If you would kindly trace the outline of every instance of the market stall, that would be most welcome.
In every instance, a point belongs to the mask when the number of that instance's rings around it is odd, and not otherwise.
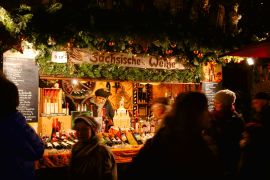
[[[145,141],[153,136],[155,130],[155,125],[151,121],[152,114],[151,109],[151,100],[157,97],[167,97],[171,105],[179,93],[187,91],[202,91],[202,83],[197,81],[202,68],[199,66],[187,69],[180,62],[176,62],[174,58],[166,59],[160,57],[148,56],[138,56],[134,54],[101,52],[75,48],[69,49],[66,48],[61,51],[52,51],[52,57],[51,61],[46,58],[47,63],[42,63],[38,58],[39,66],[34,63],[36,57],[34,56],[29,59],[27,54],[22,55],[18,53],[14,54],[11,52],[4,54],[4,72],[15,79],[12,81],[18,81],[20,96],[25,97],[24,102],[26,103],[21,103],[19,108],[27,110],[25,115],[31,124],[43,140],[46,148],[43,156],[40,160],[36,162],[36,169],[45,169],[64,168],[68,166],[71,154],[72,145],[77,142],[69,135],[72,131],[74,118],[78,115],[85,113],[92,116],[92,109],[87,104],[91,99],[95,97],[95,91],[99,89],[105,89],[110,95],[108,98],[115,112],[115,116],[111,119],[113,123],[113,127],[106,132],[102,129],[100,133],[102,143],[106,144],[112,151],[118,164],[130,163],[132,159],[139,151]],[[222,75],[220,69],[216,69],[216,63],[208,63],[203,70],[205,72],[203,80],[219,82]],[[24,76],[18,75],[27,66],[29,69],[29,63],[31,63],[31,71],[35,70],[35,77],[33,74]],[[98,117],[102,125],[108,118],[105,113]],[[35,82],[36,87],[29,90],[29,84],[34,84],[31,82]],[[39,82],[31,80],[31,78],[39,79]],[[11,62],[17,66],[9,65]],[[25,77],[21,80],[17,77]]]

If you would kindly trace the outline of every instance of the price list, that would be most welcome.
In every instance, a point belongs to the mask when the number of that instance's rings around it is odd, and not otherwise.
[[[208,99],[208,107],[209,111],[212,111],[214,107],[214,101],[213,103],[215,93],[220,89],[218,89],[219,87],[219,83],[215,82],[202,82],[202,90],[205,94]]]
[[[27,121],[33,122],[37,122],[38,118],[37,119],[38,109],[38,82],[39,84],[38,77],[38,68],[36,64],[34,59],[25,58],[11,57],[4,57],[3,66],[3,70],[8,79],[15,83],[18,88],[19,93],[19,97],[20,103],[18,109],[26,118]]]

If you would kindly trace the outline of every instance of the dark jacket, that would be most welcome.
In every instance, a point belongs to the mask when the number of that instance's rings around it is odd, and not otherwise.
[[[28,125],[24,116],[19,112],[14,112],[4,116],[0,117],[0,124],[1,122],[0,131],[0,140],[1,144],[0,153],[0,159],[1,165],[0,172],[0,179],[2,180],[8,179],[12,179],[29,180],[34,179],[35,174],[34,161],[42,157],[44,150],[44,145],[40,137],[36,133],[33,128]]]
[[[239,169],[240,174],[241,178],[256,179],[270,179],[270,141],[269,142],[270,134],[270,106],[268,105],[263,108],[260,112],[256,112],[251,122],[246,124],[245,132],[246,136],[243,136],[243,141],[245,143],[242,149],[242,154]]]
[[[270,132],[265,132],[262,125],[256,122],[249,122],[251,123],[247,123],[245,129],[241,143],[242,151],[241,160],[239,166],[239,174],[241,178],[246,179],[270,179],[270,170],[269,172],[270,164],[270,143],[267,137],[266,138],[266,133],[270,134],[268,133]]]
[[[226,169],[226,174],[228,177],[232,177],[237,175],[237,168],[240,158],[241,149],[240,146],[240,139],[241,139],[245,124],[243,119],[241,115],[235,112],[227,112],[225,113],[214,111],[212,112],[211,113],[211,117],[210,126],[207,132],[214,140],[216,143],[220,156],[223,161],[224,165]]]
[[[270,129],[270,105],[267,105],[263,107],[261,111],[254,114],[254,119],[251,120],[261,124],[264,130],[269,131]]]
[[[180,131],[178,134],[169,132],[171,130],[162,127],[152,139],[149,139],[139,152],[137,156],[133,160],[132,164],[125,175],[127,180],[150,179],[175,179],[210,178],[221,179],[223,174],[223,170],[222,166],[219,161],[200,135],[191,137],[190,139],[190,135],[183,135]]]
[[[83,143],[79,142],[75,144],[72,150],[72,153],[70,165],[69,171],[70,169],[70,179],[73,180],[89,179],[100,180],[116,180],[117,178],[117,166],[114,158],[113,155],[109,149],[105,146],[99,143],[98,137],[94,136],[89,142]]]

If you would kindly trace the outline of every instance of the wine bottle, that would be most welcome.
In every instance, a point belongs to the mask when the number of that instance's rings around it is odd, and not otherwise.
[[[58,123],[58,119],[57,118],[53,118],[52,121],[52,128],[51,139],[55,138],[56,136]]]
[[[45,143],[45,148],[48,149],[52,149],[53,147],[52,143],[48,141],[48,142]]]
[[[106,140],[104,138],[102,134],[99,138],[100,140],[101,145],[102,144],[106,144]]]
[[[69,144],[63,141],[61,141],[60,144],[62,147],[62,148],[66,149],[70,149],[72,146]]]
[[[111,146],[113,145],[113,143],[109,137],[103,133],[102,134],[102,135],[105,141],[106,145]]]
[[[117,145],[118,143],[114,136],[110,135],[112,136],[109,136],[110,140],[112,141],[113,145]]]
[[[78,138],[77,140],[75,133],[71,132],[70,131],[68,138],[68,140],[73,141],[71,142],[77,143],[78,142]]]
[[[106,85],[106,89],[109,93],[111,91],[111,87],[110,82],[107,82]]]
[[[50,96],[50,90],[46,90],[46,100],[47,98],[46,103],[46,114],[51,114],[51,103],[50,99],[51,101]]]
[[[63,112],[66,116],[67,114],[67,105],[64,92],[62,94],[62,114]]]
[[[43,89],[43,99],[44,97],[43,104],[43,113],[47,114],[47,100],[48,102],[47,97],[47,91]]]
[[[57,141],[53,141],[55,142],[52,142],[53,148],[58,149],[58,150],[63,148],[62,147]]]
[[[121,138],[124,143],[128,144],[129,143],[125,133],[123,131],[121,134]]]
[[[134,132],[132,133],[135,139],[139,145],[143,144],[142,139],[139,133],[136,133]]]
[[[53,99],[54,103],[54,113],[59,113],[58,110],[58,90],[54,90],[54,95]]]
[[[64,142],[71,145],[72,147],[75,143],[75,142],[68,140],[64,140]]]
[[[115,141],[116,139],[117,144],[122,144],[122,140],[116,135],[114,135]]]
[[[54,114],[55,112],[54,100],[56,100],[54,98],[55,94],[54,90],[50,90],[51,94],[50,92],[50,114]]]

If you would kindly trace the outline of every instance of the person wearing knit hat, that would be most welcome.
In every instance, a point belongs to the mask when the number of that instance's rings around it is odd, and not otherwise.
[[[100,127],[100,124],[92,117],[88,116],[84,114],[83,114],[81,115],[80,115],[76,117],[75,116],[74,123],[75,124],[74,129],[75,129],[76,124],[81,121],[85,123],[90,127],[94,134]]]
[[[215,108],[217,111],[221,110],[225,108],[227,109],[228,108],[232,108],[235,102],[236,98],[236,96],[234,92],[228,89],[223,89],[225,90],[221,90],[216,93],[214,97],[214,104]]]
[[[106,179],[117,180],[117,165],[115,160],[113,154],[110,149],[101,143],[99,138],[97,132],[99,125],[94,118],[86,115],[80,115],[75,118],[74,123],[74,128],[78,141],[72,148],[71,157],[69,168],[69,180],[82,179],[95,179],[97,180]]]
[[[213,139],[217,146],[219,150],[219,154],[224,164],[226,177],[234,179],[233,178],[237,177],[238,165],[241,155],[240,141],[244,128],[245,124],[242,115],[238,113],[235,109],[234,105],[236,100],[236,96],[234,92],[228,89],[224,89],[217,92],[214,96],[214,110],[210,112],[209,127],[204,132]]]

